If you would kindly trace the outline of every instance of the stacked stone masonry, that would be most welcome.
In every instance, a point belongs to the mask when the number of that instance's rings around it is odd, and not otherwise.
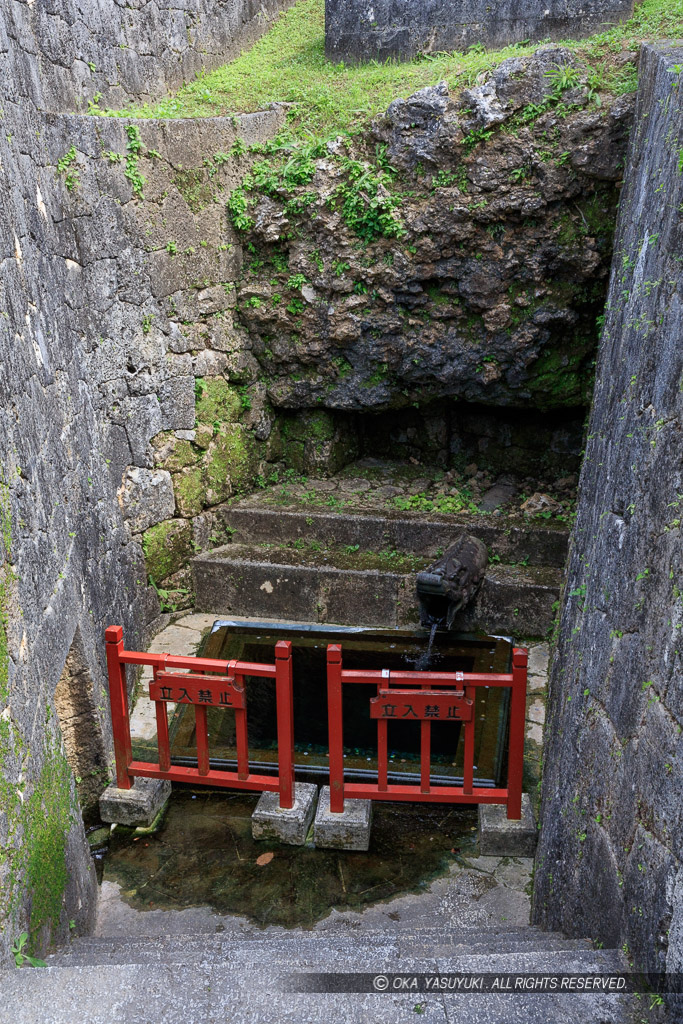
[[[326,0],[326,54],[330,59],[347,63],[394,58],[410,59],[418,54],[455,50],[463,52],[473,44],[496,48],[527,40],[580,38],[600,31],[631,16],[634,0],[501,0],[494,4],[484,0],[425,0],[418,4],[411,0],[381,0],[374,4],[356,0]]]
[[[262,34],[276,15],[288,4],[287,0],[185,0],[133,4],[118,0],[91,0],[82,6],[70,0],[56,0],[50,3],[36,3],[31,0],[7,0],[1,48],[6,66],[9,46],[24,54],[24,60],[11,61],[19,93],[29,95],[38,109],[55,112],[73,109],[85,112],[91,105],[117,108],[131,101],[153,100],[194,77],[200,71],[213,68],[238,55],[241,49]]]
[[[154,472],[149,439],[163,429],[193,428],[195,369],[188,354],[174,352],[171,337],[159,330],[157,302],[174,292],[173,265],[166,271],[148,250],[163,249],[168,238],[162,225],[179,191],[143,208],[133,192],[135,173],[159,160],[159,179],[175,175],[198,141],[192,124],[180,134],[144,125],[142,140],[161,155],[133,154],[134,138],[122,124],[43,111],[80,108],[99,90],[112,102],[143,94],[138,74],[156,94],[210,60],[194,45],[222,26],[212,44],[213,62],[225,58],[227,41],[240,46],[239,25],[257,27],[256,10],[222,5],[204,20],[198,5],[177,6],[168,18],[151,4],[135,9],[121,5],[36,4],[14,1],[0,11],[3,129],[0,141],[0,518],[0,885],[0,957],[9,956],[10,945],[23,929],[31,933],[31,948],[38,950],[69,935],[69,923],[86,932],[92,920],[96,883],[67,757],[74,722],[98,735],[97,754],[81,792],[96,795],[111,776],[111,740],[102,641],[104,626],[113,621],[123,624],[130,647],[143,643],[146,626],[159,616],[159,602],[148,586],[143,550],[122,513],[130,513],[133,531],[170,512],[168,479]],[[199,235],[190,214],[184,256],[181,292],[200,296],[196,281],[220,284],[233,279],[240,255],[229,230],[223,231],[218,215]],[[246,137],[264,138],[280,121],[276,110],[235,125],[230,121],[206,123],[206,153],[228,149],[239,127]],[[146,484],[155,497],[151,509],[138,507],[134,490]],[[186,38],[185,21],[204,24]],[[66,716],[63,751],[59,715]]]
[[[680,460],[683,413],[683,305],[681,300],[683,103],[681,47],[645,46],[641,55],[640,89],[617,233],[615,259],[597,370],[597,381],[580,489],[579,511],[572,539],[558,646],[551,675],[543,782],[542,825],[536,865],[535,921],[574,934],[588,934],[608,946],[625,946],[638,967],[676,972],[683,968],[683,739],[680,509],[683,491]]]

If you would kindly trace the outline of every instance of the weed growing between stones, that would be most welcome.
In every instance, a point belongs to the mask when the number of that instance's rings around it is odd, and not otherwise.
[[[7,631],[9,612],[10,593],[14,577],[9,561],[11,552],[12,532],[12,524],[9,487],[0,479],[0,539],[2,543],[2,559],[0,563],[0,704],[6,703],[9,697],[9,657]]]
[[[140,129],[133,124],[126,127],[126,133],[128,141],[126,148],[126,158],[124,174],[126,178],[130,183],[135,197],[141,200],[145,197],[143,191],[146,180],[138,169],[138,162],[142,152],[142,143]]]
[[[76,188],[80,179],[80,173],[77,168],[73,166],[76,162],[77,156],[75,146],[72,145],[66,153],[58,160],[56,168],[56,173],[58,177],[63,177],[66,187],[69,192],[73,192]]]
[[[8,918],[12,918],[19,909],[23,893],[30,893],[30,921],[27,941],[22,944],[30,952],[47,944],[51,935],[60,925],[63,896],[67,881],[66,840],[78,806],[72,788],[72,776],[59,742],[49,728],[51,713],[48,705],[46,716],[46,736],[41,773],[28,794],[24,795],[24,784],[16,785],[9,781],[8,762],[27,756],[24,742],[11,717],[0,717],[0,803],[6,816],[7,827],[5,839],[0,851],[0,866],[3,870],[4,902]]]

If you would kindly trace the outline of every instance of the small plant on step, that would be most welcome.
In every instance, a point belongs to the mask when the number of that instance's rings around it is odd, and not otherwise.
[[[28,932],[22,932],[14,942],[11,949],[17,967],[22,967],[26,965],[33,967],[46,967],[47,965],[45,961],[34,957],[23,951],[28,940]]]

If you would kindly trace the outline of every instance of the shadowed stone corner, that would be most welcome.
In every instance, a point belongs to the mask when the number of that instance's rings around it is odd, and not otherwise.
[[[252,815],[252,835],[254,839],[274,839],[290,845],[304,845],[315,812],[318,788],[315,784],[297,782],[294,791],[294,803],[292,808],[280,808],[279,796],[278,792],[263,792]]]
[[[170,781],[163,779],[136,777],[130,790],[121,789],[112,784],[102,793],[99,800],[100,816],[103,821],[134,827],[149,827],[157,816],[170,796],[172,787]]]
[[[522,797],[522,815],[520,820],[507,819],[507,810],[504,805],[486,804],[479,804],[479,845],[481,855],[498,856],[533,857],[535,852],[537,837],[536,823],[528,794],[524,793]]]
[[[370,800],[345,800],[343,812],[334,813],[330,811],[330,786],[323,786],[321,790],[314,825],[314,843],[316,847],[351,850],[352,851],[367,851],[369,847],[372,816],[372,804]]]

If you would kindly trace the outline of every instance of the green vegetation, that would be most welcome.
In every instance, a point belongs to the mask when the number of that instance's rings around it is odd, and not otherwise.
[[[401,511],[434,512],[444,514],[456,514],[462,512],[477,513],[481,511],[464,489],[458,495],[439,495],[432,498],[423,493],[415,495],[403,496],[397,496],[393,498],[392,505]]]
[[[242,400],[240,394],[221,377],[212,378],[198,378],[195,383],[196,403],[195,410],[198,423],[212,425],[217,422],[236,422],[242,409]]]
[[[9,489],[0,477],[0,541],[2,546],[0,550],[0,703],[5,703],[9,696],[9,657],[7,631],[10,601],[10,591],[13,580],[13,574],[8,563],[10,557],[12,537],[12,524]]]
[[[63,176],[67,190],[71,192],[75,190],[79,182],[80,176],[79,170],[73,166],[76,162],[77,156],[75,147],[72,145],[68,151],[58,160],[56,168],[57,176]]]
[[[288,114],[292,130],[301,139],[359,129],[398,96],[406,96],[419,89],[445,79],[452,89],[471,85],[479,73],[492,68],[506,58],[531,53],[537,44],[516,45],[493,51],[473,47],[466,53],[432,54],[407,62],[372,62],[355,68],[331,63],[324,56],[324,0],[298,0],[249,51],[213,72],[201,74],[171,98],[121,111],[105,111],[112,116],[163,117],[213,116],[264,109],[272,102],[283,101],[295,104]],[[674,38],[683,34],[683,0],[642,0],[631,20],[589,39],[563,43],[594,68],[601,92],[618,93],[635,90],[636,66],[614,60],[624,50],[637,50],[641,41],[665,37]]]
[[[63,896],[67,881],[65,849],[66,836],[70,828],[74,807],[71,791],[71,771],[56,739],[51,746],[47,742],[41,775],[24,807],[24,840],[22,852],[26,859],[26,886],[31,895],[30,937],[35,942],[47,924],[54,930],[59,925]]]
[[[193,555],[192,540],[192,528],[190,523],[182,520],[167,520],[148,529],[143,536],[143,548],[148,574],[155,581],[161,581],[185,566],[188,560]]]
[[[29,937],[27,932],[22,932],[18,938],[14,942],[11,950],[17,967],[21,967],[25,964],[34,967],[43,967],[47,966],[46,962],[34,957],[23,951],[28,941]]]
[[[5,812],[7,824],[6,839],[0,850],[0,864],[4,869],[4,903],[9,919],[18,911],[24,893],[30,893],[30,920],[28,933],[22,933],[14,943],[13,952],[18,967],[25,961],[31,963],[30,955],[37,947],[45,945],[60,922],[64,891],[67,883],[66,838],[71,826],[76,805],[71,788],[71,772],[57,739],[52,737],[48,728],[41,771],[28,796],[23,793],[26,783],[10,783],[7,771],[8,761],[25,754],[24,742],[12,719],[2,718],[0,722],[0,804]],[[46,724],[52,715],[48,706]]]
[[[223,500],[232,493],[244,491],[253,485],[257,472],[258,462],[255,439],[252,433],[241,424],[232,423],[223,425],[219,428],[205,462],[205,482],[211,493],[211,505]]]
[[[126,158],[124,175],[131,185],[134,196],[140,200],[144,198],[143,191],[146,180],[138,169],[138,162],[142,152],[142,143],[140,129],[134,125],[130,125],[125,128],[128,141],[126,148]]]
[[[200,168],[179,170],[172,180],[185,200],[189,208],[193,213],[197,213],[214,201],[215,194],[209,182],[205,180],[204,170]]]
[[[262,543],[242,552],[243,556],[251,560],[261,561],[265,558],[276,563],[280,561],[297,565],[306,565],[333,566],[340,569],[367,570],[375,570],[405,574],[412,574],[425,568],[432,560],[431,556],[403,552],[396,549],[374,550],[361,550],[359,544],[342,546],[335,543],[323,542],[312,539],[299,538],[284,544]]]

